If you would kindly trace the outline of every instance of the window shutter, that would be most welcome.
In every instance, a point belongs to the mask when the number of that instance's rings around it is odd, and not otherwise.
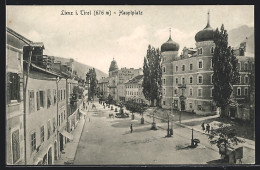
[[[11,75],[8,71],[6,79],[6,97],[7,103],[10,103],[10,75]]]
[[[17,99],[19,103],[21,101],[20,94],[20,77],[17,73],[17,84],[18,82],[17,87]]]

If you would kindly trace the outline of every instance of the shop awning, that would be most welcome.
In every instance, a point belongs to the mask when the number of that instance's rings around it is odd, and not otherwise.
[[[67,131],[64,130],[60,132],[61,134],[70,140],[73,140],[73,135],[72,134],[67,132]]]

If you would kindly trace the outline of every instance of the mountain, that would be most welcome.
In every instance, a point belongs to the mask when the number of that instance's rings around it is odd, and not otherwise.
[[[242,41],[244,41],[248,36],[248,41],[250,37],[250,42],[252,46],[252,41],[254,45],[254,27],[250,27],[246,25],[242,25],[244,26],[241,26],[237,28],[233,29],[229,31],[228,32],[228,42],[229,46],[234,47],[238,47]]]
[[[90,68],[94,68],[94,67],[80,63],[74,59],[72,60],[74,60],[73,65],[73,69],[77,71],[79,77],[82,77],[80,78],[85,79],[86,75],[87,71],[88,72]],[[105,73],[95,68],[96,73],[97,77],[97,80],[101,79],[103,77],[107,77],[109,76]],[[65,58],[61,57],[56,57],[55,55],[55,61],[61,61],[63,63],[68,62],[70,59]]]

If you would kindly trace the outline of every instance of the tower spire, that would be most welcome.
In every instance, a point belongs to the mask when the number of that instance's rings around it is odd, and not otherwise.
[[[210,11],[209,9],[207,14],[208,14],[207,26],[210,26]]]
[[[169,28],[169,32],[170,34],[169,38],[171,39],[171,28]]]

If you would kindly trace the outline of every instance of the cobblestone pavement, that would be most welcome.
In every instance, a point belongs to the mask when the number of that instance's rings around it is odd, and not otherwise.
[[[115,112],[106,107],[105,109],[101,105],[97,103],[97,109],[89,110],[90,122],[86,123],[78,146],[74,162],[74,165],[139,165],[162,164],[206,164],[211,161],[220,159],[220,157],[214,146],[206,145],[208,142],[205,135],[203,139],[201,138],[202,134],[194,131],[194,137],[204,141],[195,149],[188,148],[191,142],[191,130],[187,128],[174,124],[174,136],[169,138],[165,137],[167,124],[165,123],[158,123],[159,128],[156,131],[150,130],[151,126],[150,123],[146,122],[142,126],[140,123],[140,116],[136,116],[136,120],[132,120],[129,118],[109,118],[108,115]],[[133,133],[130,133],[130,125],[133,124]]]

